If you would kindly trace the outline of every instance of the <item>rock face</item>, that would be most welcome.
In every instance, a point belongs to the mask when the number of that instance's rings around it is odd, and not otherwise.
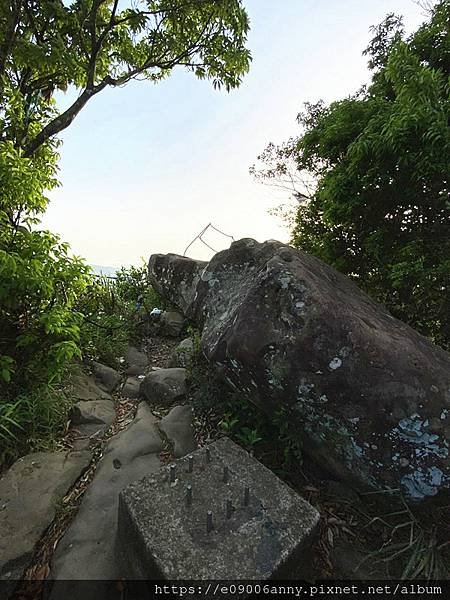
[[[196,290],[196,286],[200,279],[201,273],[208,263],[201,261],[195,261],[191,259],[174,254],[162,255],[164,254],[157,254],[150,257],[148,268],[150,282],[157,292],[179,308],[180,308],[185,315],[188,307],[192,304]]]
[[[159,369],[150,373],[142,380],[140,388],[140,393],[148,400],[157,404],[169,406],[175,402],[185,399],[186,394],[186,369],[180,368],[173,368],[169,369]]]
[[[199,263],[188,264],[172,255],[152,257],[149,262],[151,279],[158,280],[158,291],[177,305],[202,328],[202,349],[209,360],[220,367],[229,382],[270,415],[284,409],[297,427],[307,453],[336,477],[367,488],[400,487],[410,500],[417,501],[450,490],[450,357],[406,325],[392,317],[385,308],[373,301],[347,278],[313,257],[275,241],[260,243],[245,238],[232,244],[229,250],[218,253],[202,271],[200,279],[191,275],[199,272]]]
[[[91,457],[90,452],[75,452],[73,453],[34,453],[17,460],[0,481],[0,579],[20,579],[32,555],[34,547],[54,518],[58,503],[89,464]]]

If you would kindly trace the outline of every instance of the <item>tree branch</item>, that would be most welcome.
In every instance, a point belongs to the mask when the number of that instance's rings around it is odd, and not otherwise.
[[[113,84],[113,80],[108,76],[99,84],[91,88],[86,88],[73,104],[69,108],[47,124],[39,133],[36,137],[29,142],[25,147],[24,152],[24,157],[31,157],[42,144],[55,135],[59,133],[69,126],[81,110],[92,97],[103,89],[109,84]]]

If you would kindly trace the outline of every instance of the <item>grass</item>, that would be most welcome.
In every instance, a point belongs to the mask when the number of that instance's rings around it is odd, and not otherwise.
[[[409,506],[401,494],[397,494],[397,503],[400,505],[397,510],[374,517],[369,521],[368,525],[380,524],[385,539],[379,548],[369,553],[363,562],[370,560],[373,564],[380,564],[385,565],[388,576],[404,580],[413,580],[417,579],[429,581],[441,579],[450,579],[450,531],[449,506],[435,506],[430,512],[418,507],[416,510]]]
[[[66,386],[62,384],[45,384],[34,389],[20,394],[11,402],[0,403],[0,442],[1,446],[0,459],[0,470],[10,465],[16,458],[30,452],[45,451],[55,451],[58,447],[58,441],[66,429],[68,414],[73,402],[66,390]],[[70,373],[79,369],[78,365],[72,365],[65,375],[64,380],[70,379]]]

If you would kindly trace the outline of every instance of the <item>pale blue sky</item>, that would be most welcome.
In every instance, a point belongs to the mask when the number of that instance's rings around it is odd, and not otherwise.
[[[370,39],[369,27],[381,21],[388,12],[404,14],[407,31],[414,30],[424,19],[421,9],[411,0],[244,0],[252,23],[248,44],[253,56],[251,69],[240,88],[230,93],[213,90],[209,84],[180,69],[163,83],[133,82],[123,89],[107,89],[92,100],[62,136],[60,180],[63,186],[51,193],[51,203],[44,219],[45,226],[56,232],[90,263],[116,266],[134,264],[156,252],[182,252],[191,239],[209,222],[235,237],[253,237],[261,241],[272,238],[288,241],[288,231],[267,211],[282,201],[279,193],[253,181],[247,170],[269,141],[280,142],[297,133],[296,116],[305,101],[339,99],[357,90],[369,77],[362,51]],[[211,253],[197,243],[188,254],[197,258],[208,258]],[[216,249],[224,248],[228,241],[212,235],[207,238]]]

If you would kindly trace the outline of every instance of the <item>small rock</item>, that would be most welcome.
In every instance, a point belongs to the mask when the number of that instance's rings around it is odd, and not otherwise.
[[[121,394],[124,397],[133,399],[139,397],[140,393],[140,389],[141,381],[136,377],[128,377],[122,389]]]
[[[161,331],[164,334],[171,337],[178,337],[181,333],[185,324],[185,320],[183,316],[179,313],[174,311],[165,311],[161,316],[161,322],[162,326]]]
[[[126,372],[127,375],[136,375],[143,374],[148,364],[148,359],[147,355],[143,352],[132,346],[129,346],[127,350],[125,355],[125,359],[128,365]]]
[[[73,425],[90,424],[103,424],[109,427],[115,418],[115,412],[113,402],[109,400],[91,401],[79,402],[70,410],[70,419]]]
[[[195,441],[193,423],[193,416],[192,409],[186,405],[181,406],[175,406],[161,421],[159,425],[160,430],[164,432],[173,445],[174,449],[174,456],[178,458],[182,457],[196,449],[197,445]]]
[[[194,346],[192,338],[186,338],[180,342],[180,343],[175,349],[170,359],[169,364],[169,368],[174,368],[178,367],[183,368],[187,368],[191,360],[194,353]]]
[[[119,373],[114,369],[110,367],[94,361],[92,365],[95,377],[100,381],[100,385],[106,389],[106,391],[111,392],[116,388],[120,381],[121,377]]]
[[[179,402],[185,398],[187,389],[186,385],[187,373],[185,368],[171,368],[169,369],[160,369],[152,372],[143,379],[140,386],[140,392],[147,400],[155,403],[161,405],[169,406],[175,402]]]
[[[96,383],[93,377],[83,373],[72,375],[70,380],[71,396],[75,399],[82,401],[87,401],[105,399],[112,399],[109,393],[99,387]]]

